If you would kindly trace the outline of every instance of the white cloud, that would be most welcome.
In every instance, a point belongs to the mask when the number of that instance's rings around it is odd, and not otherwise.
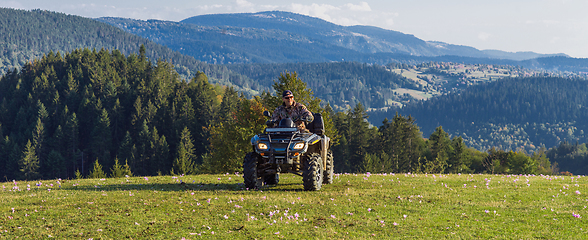
[[[280,6],[274,5],[261,5],[260,8],[262,11],[275,10],[280,8]]]
[[[255,6],[255,5],[245,0],[236,0],[237,7],[242,8],[251,8]]]
[[[20,2],[14,1],[0,1],[0,5],[1,7],[10,8],[21,9],[25,9],[25,5],[24,7]]]
[[[362,2],[358,5],[357,5],[350,3],[345,4],[344,7],[348,8],[349,10],[356,11],[363,11],[367,12],[372,11],[372,10],[368,3],[366,2]]]
[[[196,6],[195,9],[198,9],[202,11],[212,11],[216,9],[219,9],[223,7],[223,5],[217,4],[213,4],[215,5],[210,5]]]
[[[492,36],[491,34],[484,32],[480,32],[478,35],[478,39],[479,39],[483,41],[485,41]]]
[[[353,25],[368,25],[379,26],[391,29],[394,24],[394,18],[398,17],[398,13],[378,11],[379,10],[372,10],[371,6],[366,2],[360,2],[359,4],[349,3],[344,3],[340,5],[320,4],[315,3],[309,4],[305,4],[293,3],[288,6],[280,8],[283,10],[289,11],[305,15],[316,17],[337,24],[346,26]]]
[[[332,21],[332,17],[330,13],[334,11],[340,10],[340,8],[327,4],[318,4],[314,3],[310,5],[306,5],[294,3],[293,3],[289,6],[290,10],[296,13],[312,16],[317,17],[323,19],[327,21]]]
[[[556,44],[560,42],[561,38],[559,36],[555,36],[551,38],[549,42],[552,44]]]

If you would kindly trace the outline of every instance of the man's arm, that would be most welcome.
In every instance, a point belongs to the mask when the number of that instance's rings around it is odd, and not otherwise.
[[[274,122],[276,122],[280,120],[281,119],[280,115],[281,109],[281,107],[279,107],[275,109],[271,117],[271,121]]]
[[[314,120],[314,116],[313,116],[312,112],[309,111],[304,105],[300,104],[299,115],[301,119],[305,119],[306,120],[305,123],[307,124],[313,121]]]

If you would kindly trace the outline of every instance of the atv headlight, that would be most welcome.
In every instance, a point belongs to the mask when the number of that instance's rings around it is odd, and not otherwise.
[[[305,143],[296,143],[293,148],[294,149],[299,150],[304,148],[305,147]]]
[[[268,148],[267,144],[263,143],[258,143],[257,148],[260,149],[264,150],[268,149]]]

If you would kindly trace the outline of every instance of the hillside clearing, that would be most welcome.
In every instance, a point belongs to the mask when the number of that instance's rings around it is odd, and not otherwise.
[[[426,93],[422,91],[415,90],[403,88],[399,88],[392,91],[394,92],[401,95],[406,94],[408,94],[412,97],[418,100],[426,100],[434,96],[435,94],[430,93]]]

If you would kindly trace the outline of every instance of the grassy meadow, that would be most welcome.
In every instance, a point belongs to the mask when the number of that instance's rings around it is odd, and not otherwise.
[[[280,184],[256,190],[244,190],[242,174],[112,178],[104,179],[22,181],[0,183],[0,239],[280,239],[492,239],[588,239],[588,177],[555,176],[400,174],[337,174],[332,185],[323,185],[322,191],[312,192],[302,191],[302,179],[289,173],[281,175]]]

